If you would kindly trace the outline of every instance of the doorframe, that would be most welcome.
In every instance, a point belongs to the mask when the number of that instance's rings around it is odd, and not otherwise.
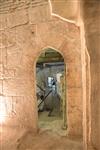
[[[66,79],[67,75],[67,67],[66,69],[67,65],[64,57],[64,54],[59,50],[53,47],[49,46],[45,47],[41,49],[40,50],[37,56],[34,65],[35,63],[34,67],[35,65],[35,80],[36,78],[36,66],[38,59],[41,55],[42,52],[43,54],[43,51],[47,51],[45,50],[49,48],[50,50],[50,48],[59,53],[60,53],[64,60],[64,67],[65,81],[65,100],[66,106],[65,109],[66,107],[65,111],[66,113],[65,114],[66,121],[66,125],[64,125],[63,129],[66,130],[66,134],[67,134],[68,124],[68,118],[67,120],[68,116],[68,104],[67,91],[67,87],[66,89],[67,85],[67,77]],[[36,104],[36,108],[37,118],[37,122],[36,123],[38,128],[39,128],[38,125],[38,119],[39,121],[38,112],[37,98],[36,95],[36,79],[34,85],[35,83],[35,90]],[[65,120],[61,120],[64,122]]]

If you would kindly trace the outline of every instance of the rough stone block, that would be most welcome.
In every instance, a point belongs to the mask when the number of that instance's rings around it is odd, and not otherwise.
[[[4,67],[7,63],[7,52],[6,48],[0,48],[0,65],[1,63]]]
[[[7,66],[11,68],[13,67],[17,67],[17,66],[21,65],[22,53],[23,52],[19,49],[14,47],[11,47],[7,48]]]
[[[59,36],[63,36],[67,38],[69,36],[68,23],[67,22],[63,22],[60,18],[59,20],[59,17],[55,18],[55,16],[52,21],[48,22],[48,28],[49,32],[52,31],[56,34],[59,34]],[[67,36],[66,37],[66,35],[67,35]]]
[[[75,109],[78,108],[81,112],[82,110],[82,89],[80,88],[69,88],[68,86],[67,91],[68,100],[67,98],[69,108],[68,106],[69,112],[71,107],[72,110],[72,106],[73,108],[75,105]]]
[[[1,79],[0,82],[0,95],[2,95],[3,83],[2,85],[3,81]]]
[[[3,94],[7,96],[20,96],[31,95],[33,92],[33,81],[32,81],[29,79],[26,80],[22,79],[15,79],[17,80],[13,79],[6,79],[4,80],[3,81]]]
[[[82,70],[81,65],[72,63],[69,63],[67,67],[67,75],[66,79],[67,81],[67,86],[70,88],[74,87],[77,88],[81,88],[82,86]]]
[[[28,22],[28,18],[27,11],[25,10],[19,10],[21,11],[16,11],[12,13],[9,13],[7,17],[7,26],[10,28],[20,25],[26,24]]]
[[[4,79],[13,78],[15,77],[15,69],[10,69],[4,68],[4,74],[3,75]]]
[[[30,24],[38,24],[39,22],[43,22],[47,21],[51,19],[50,8],[50,6],[48,5],[41,5],[41,6],[30,8],[29,9],[29,18]]]
[[[3,64],[0,64],[0,79],[4,78],[3,77]]]
[[[0,48],[4,48],[9,47],[13,45],[15,45],[16,41],[15,37],[16,37],[15,29],[10,30],[2,31],[0,33]]]
[[[55,32],[53,29],[52,31],[53,27],[50,31],[49,27],[49,23],[41,23],[43,24],[38,24],[37,26],[38,34],[39,34],[42,41],[42,42],[46,43],[46,45],[50,46],[55,48],[56,47],[58,51],[59,49],[62,44],[64,40],[63,36],[62,35],[58,35],[58,32]]]
[[[3,104],[3,106],[5,110],[5,114],[4,115],[5,119],[9,119],[8,118],[13,116],[14,114],[15,116],[14,109],[14,105],[15,105],[12,100],[12,97],[10,97],[0,96],[0,104]]]
[[[6,19],[7,19],[7,15],[3,14],[0,14],[0,30],[3,30],[7,28]]]
[[[83,110],[82,105],[82,89],[80,88],[70,88],[68,89],[67,90],[67,107],[68,105],[67,109],[68,115],[68,120],[69,134],[74,135],[82,136],[83,132],[82,123],[82,114]]]
[[[79,45],[80,45],[80,42],[78,41],[76,42],[75,40],[75,42],[70,40],[66,40],[66,42],[64,42],[64,43],[60,49],[62,52],[63,50],[64,55],[66,59],[66,63],[80,64],[81,62],[81,52],[80,51],[81,49]]]

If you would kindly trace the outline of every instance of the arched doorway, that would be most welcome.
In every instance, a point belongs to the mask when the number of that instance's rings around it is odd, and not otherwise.
[[[66,105],[66,80],[65,76],[66,70],[64,59],[62,55],[56,50],[52,48],[48,48],[43,50],[38,58],[36,65],[36,85],[37,89],[36,91],[38,107],[38,122],[39,128],[51,130],[57,132],[66,134],[67,124]]]

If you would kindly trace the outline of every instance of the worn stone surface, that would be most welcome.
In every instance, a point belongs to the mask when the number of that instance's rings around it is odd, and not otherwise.
[[[79,13],[79,5],[80,1],[78,0],[69,0],[71,1],[67,0],[62,0],[64,1],[60,0],[51,0],[52,8],[53,13],[54,13],[63,17],[70,20],[77,21]]]
[[[75,25],[64,20],[56,16],[50,14],[50,9],[47,0],[42,1],[38,0],[29,1],[29,0],[24,1],[24,0],[12,2],[12,0],[6,1],[0,1],[0,67],[0,99],[8,100],[14,102],[14,113],[11,108],[10,114],[12,115],[6,117],[6,121],[13,129],[13,125],[14,126],[31,129],[36,132],[38,127],[37,124],[38,117],[37,113],[36,90],[36,62],[43,49],[50,47],[58,50],[64,56],[65,62],[67,66],[67,71],[66,76],[68,88],[66,92],[67,98],[67,104],[68,134],[71,135],[82,135],[83,130],[82,121],[83,112],[87,111],[88,117],[86,124],[88,124],[87,131],[87,135],[91,146],[87,149],[93,148],[99,150],[100,146],[99,138],[100,136],[100,132],[98,132],[100,127],[100,108],[99,110],[100,102],[100,85],[99,87],[100,74],[99,70],[100,66],[99,59],[100,61],[100,55],[99,51],[100,47],[99,43],[100,39],[99,37],[100,27],[99,28],[100,20],[100,2],[96,0],[92,0],[91,2],[86,2],[82,5],[84,13],[84,20],[85,30],[86,44],[89,52],[90,58],[90,62],[88,62],[88,58],[86,58],[87,66],[86,79],[87,81],[86,86],[87,110],[83,110],[83,93],[82,68],[81,39],[80,32],[80,28]],[[57,2],[56,0],[53,4],[53,10],[56,14],[60,9],[60,14],[64,17],[71,19],[77,22],[78,17],[77,4],[67,1],[66,6],[63,0],[61,5],[61,1]],[[91,95],[89,95],[90,89],[90,80],[89,76],[91,72]],[[62,8],[67,7],[69,6],[69,9],[62,11]],[[73,5],[74,7],[73,12],[68,10],[72,10]],[[91,134],[89,128],[89,124],[91,129]],[[8,109],[10,107],[8,104]],[[55,5],[57,8],[55,9]]]
[[[100,1],[98,0],[92,0],[86,1],[88,0],[74,1],[68,1],[70,0],[63,1],[51,0],[53,8],[53,12],[60,15],[65,18],[73,20],[77,22],[78,15],[80,15],[79,13],[75,13],[80,9],[83,14],[83,21],[85,29],[84,30],[82,26],[81,28],[82,32],[85,32],[85,36],[86,44],[88,51],[89,54],[85,56],[86,58],[86,105],[84,100],[85,111],[84,109],[84,118],[85,122],[84,127],[84,129],[86,125],[86,130],[84,134],[85,139],[88,144],[93,145],[88,147],[89,150],[92,149],[100,149],[100,128],[99,130],[100,124],[100,99],[100,86],[99,82],[100,78],[100,64],[100,39]],[[74,9],[79,5],[75,5],[78,1],[80,4],[78,9]],[[84,38],[82,36],[82,44]],[[81,23],[80,20],[78,20],[79,24]],[[68,11],[72,9],[75,11]],[[73,6],[74,4],[74,8]],[[86,120],[85,118],[86,116]],[[87,135],[87,139],[86,137]],[[92,142],[91,140],[92,138]]]
[[[18,10],[12,12],[8,11],[9,13],[5,14],[1,13],[1,32],[0,30],[1,38],[0,42],[1,62],[1,75],[2,79],[1,84],[1,92],[4,96],[9,97],[13,97],[13,99],[18,98],[17,103],[15,106],[15,111],[17,107],[19,111],[16,111],[16,119],[15,117],[16,126],[22,125],[27,126],[27,122],[25,119],[31,122],[28,126],[32,126],[33,121],[33,127],[36,126],[37,115],[34,117],[34,113],[37,114],[36,97],[35,89],[36,79],[35,74],[36,74],[35,70],[35,66],[36,60],[44,48],[48,47],[52,47],[60,51],[64,57],[65,61],[68,66],[68,76],[66,73],[66,77],[68,81],[68,89],[73,88],[81,94],[77,97],[79,104],[75,105],[75,111],[73,107],[69,104],[75,101],[71,98],[70,100],[69,93],[67,99],[68,103],[68,115],[69,125],[70,131],[69,129],[69,134],[82,135],[82,108],[80,105],[82,102],[82,80],[81,75],[82,73],[80,68],[81,64],[80,37],[80,31],[78,27],[73,24],[67,22],[62,20],[58,17],[52,17],[50,13],[49,5],[44,5]],[[75,98],[77,93],[70,89],[70,95]],[[3,3],[2,1],[2,6],[7,5],[6,1]],[[76,111],[76,120],[73,120]],[[25,117],[28,113],[28,117],[29,118]],[[31,97],[28,100],[27,97]],[[25,112],[23,109],[25,106]],[[4,23],[6,19],[6,24]],[[69,90],[65,92],[67,92],[68,94]],[[25,102],[27,104],[24,106]],[[9,2],[9,6],[11,5]],[[31,117],[33,113],[33,117]],[[11,122],[13,121],[11,118]],[[30,109],[30,114],[29,112]]]
[[[88,50],[90,57],[90,64],[91,82],[91,95],[90,99],[91,115],[91,142],[94,149],[100,149],[100,1],[94,0],[92,1],[88,1],[90,2],[85,1],[83,4],[84,15],[83,16],[85,27],[85,32],[86,42]]]

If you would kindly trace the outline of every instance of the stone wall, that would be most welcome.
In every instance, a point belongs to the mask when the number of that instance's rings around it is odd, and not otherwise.
[[[82,25],[81,27],[81,21],[79,20],[78,21],[81,28],[82,32],[85,32],[85,36],[86,44],[88,51],[89,54],[85,56],[86,58],[86,102],[84,112],[84,126],[86,126],[84,137],[87,143],[92,146],[88,147],[88,149],[95,149],[99,150],[100,148],[100,141],[99,143],[100,135],[100,128],[99,130],[100,124],[100,83],[99,85],[100,77],[100,60],[100,43],[99,45],[100,37],[100,1],[98,0],[88,0],[90,1],[84,0],[77,1],[69,0],[71,1],[67,0],[63,1],[51,0],[52,2],[54,12],[68,19],[76,21],[81,18],[82,20],[83,18],[83,23],[85,28],[84,30]],[[78,18],[76,11],[77,13],[80,8],[81,10],[81,12],[85,15],[78,14],[80,17]],[[82,36],[82,41],[84,38],[84,33]],[[74,11],[68,11],[68,10],[72,10],[70,9],[74,9]],[[75,5],[73,5],[77,3],[80,6]],[[84,102],[85,104],[85,99]],[[76,8],[77,6],[77,10]]]
[[[93,148],[99,150],[100,148],[100,43],[99,45],[100,41],[100,1],[96,0],[94,0],[87,2],[88,1],[84,1],[83,6],[83,16],[85,28],[85,31],[86,43],[90,57],[90,65],[91,83],[91,95],[90,99],[91,117],[91,127],[90,125],[91,131],[91,144]]]
[[[48,2],[48,0],[0,0],[0,14],[5,13],[12,12],[16,10],[20,10],[25,9],[31,7],[42,6],[47,4]]]
[[[3,102],[7,101],[7,108],[9,108],[9,112],[7,113],[5,125],[12,126],[24,127],[36,131],[38,127],[37,125],[38,115],[37,111],[36,88],[36,64],[38,57],[44,48],[50,47],[55,49],[59,51],[64,57],[67,68],[66,79],[67,89],[66,94],[67,104],[68,110],[67,108],[68,128],[68,134],[73,135],[82,136],[82,129],[83,131],[82,122],[82,112],[83,114],[82,105],[82,74],[81,51],[80,28],[73,24],[63,20],[60,18],[50,14],[50,8],[48,3],[44,4],[42,5],[31,7],[26,8],[18,10],[14,9],[13,11],[8,11],[8,13],[4,12],[0,15],[0,98]],[[7,3],[0,2],[0,4],[3,4],[2,7]],[[9,102],[11,104],[9,107]]]

